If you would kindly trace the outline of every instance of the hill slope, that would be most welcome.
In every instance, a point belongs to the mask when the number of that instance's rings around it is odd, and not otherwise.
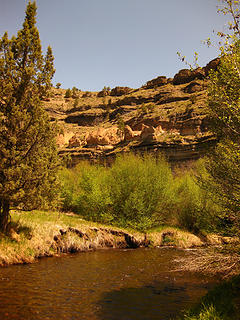
[[[57,120],[62,128],[62,132],[57,139],[61,155],[67,154],[71,155],[74,164],[81,159],[106,159],[114,157],[117,153],[131,150],[140,152],[144,151],[165,152],[170,161],[180,161],[196,159],[206,152],[207,147],[215,143],[215,138],[208,129],[208,123],[206,115],[206,96],[207,78],[210,69],[216,69],[219,63],[219,59],[214,59],[206,67],[193,70],[182,69],[171,79],[161,76],[148,82],[139,89],[132,89],[127,87],[105,88],[99,92],[83,92],[75,88],[71,90],[70,97],[67,97],[66,90],[53,88],[50,97],[44,100],[44,105],[52,120]]]

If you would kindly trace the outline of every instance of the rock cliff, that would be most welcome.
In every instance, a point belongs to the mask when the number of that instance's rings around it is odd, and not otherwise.
[[[60,155],[71,155],[73,165],[82,159],[99,160],[113,159],[119,152],[144,152],[165,153],[170,161],[177,161],[194,160],[205,154],[209,146],[215,145],[215,138],[209,130],[209,125],[206,113],[206,92],[209,70],[216,69],[219,64],[219,59],[214,59],[205,67],[192,70],[184,69],[179,71],[172,79],[161,76],[149,81],[140,88],[136,89],[125,87],[117,87],[112,89],[105,87],[101,92],[84,92],[74,88],[71,98],[65,98],[66,90],[53,88],[50,97],[44,101],[44,105],[49,114],[52,121],[57,120],[61,128],[61,132],[57,139]]]

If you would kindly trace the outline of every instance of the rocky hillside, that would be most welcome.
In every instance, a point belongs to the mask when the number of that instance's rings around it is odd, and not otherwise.
[[[57,120],[61,128],[61,133],[58,137],[58,143],[61,155],[71,155],[73,165],[81,159],[103,160],[114,158],[118,153],[128,151],[141,152],[145,151],[165,153],[170,161],[180,161],[197,159],[206,152],[207,147],[215,143],[215,138],[208,129],[208,123],[206,115],[206,96],[207,78],[210,69],[216,69],[219,63],[219,59],[214,59],[205,67],[193,70],[183,69],[176,74],[173,79],[161,76],[148,82],[138,90],[126,87],[117,87],[113,89],[106,87],[101,92],[83,92],[75,88],[69,90],[53,88],[50,97],[44,100],[44,105],[52,120]]]

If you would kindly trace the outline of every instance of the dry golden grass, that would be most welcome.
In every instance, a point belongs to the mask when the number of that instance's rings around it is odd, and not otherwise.
[[[72,214],[65,214],[57,212],[47,212],[35,211],[33,212],[13,212],[11,228],[8,235],[0,234],[0,266],[22,263],[31,263],[42,257],[57,255],[61,253],[85,251],[101,248],[126,248],[129,244],[126,239],[126,235],[132,237],[133,240],[141,246],[173,246],[181,249],[200,247],[212,243],[208,240],[204,243],[200,238],[193,234],[179,229],[175,227],[163,226],[154,229],[145,234],[131,230],[121,229],[83,220],[78,215]],[[200,255],[194,252],[194,253],[189,261],[184,260],[181,264],[181,270],[200,271],[213,271],[221,273],[221,268],[225,274],[235,274],[236,270],[240,271],[240,256],[236,252],[232,255],[227,255],[220,252],[214,253],[207,251],[201,251]],[[225,237],[222,241],[227,241]]]
[[[83,220],[79,216],[72,214],[69,215],[56,212],[44,212],[37,211],[33,212],[25,212],[21,213],[17,212],[12,213],[12,226],[8,235],[0,235],[0,266],[21,263],[30,263],[41,257],[57,255],[61,253],[84,251],[100,248],[113,247],[126,247],[126,242],[123,234],[130,232],[118,228],[114,228]],[[135,238],[143,240],[145,237],[138,232],[132,232]],[[117,233],[114,234],[113,230]]]
[[[177,264],[177,271],[185,271],[196,272],[206,274],[213,276],[218,276],[225,279],[240,274],[240,258],[239,249],[237,253],[236,250],[229,249],[229,247],[227,251],[224,251],[218,248],[212,248],[208,249],[193,251],[191,257],[176,260]]]
[[[187,248],[200,247],[204,245],[203,241],[200,238],[193,234],[186,231],[180,230],[178,228],[170,227],[163,227],[159,229],[159,228],[152,232],[148,235],[149,238],[152,242],[153,246],[165,246],[167,245],[185,249]]]

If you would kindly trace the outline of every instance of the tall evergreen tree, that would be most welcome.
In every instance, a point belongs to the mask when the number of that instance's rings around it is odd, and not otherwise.
[[[26,10],[26,14],[22,29],[18,32],[17,36],[9,40],[6,32],[0,40],[0,231],[6,231],[10,216],[10,208],[18,206],[24,208],[35,208],[47,201],[54,200],[56,173],[58,159],[55,141],[56,129],[49,119],[41,104],[41,98],[46,95],[51,87],[51,80],[54,74],[52,47],[48,47],[46,55],[42,54],[40,39],[36,24],[36,3],[29,1]]]

